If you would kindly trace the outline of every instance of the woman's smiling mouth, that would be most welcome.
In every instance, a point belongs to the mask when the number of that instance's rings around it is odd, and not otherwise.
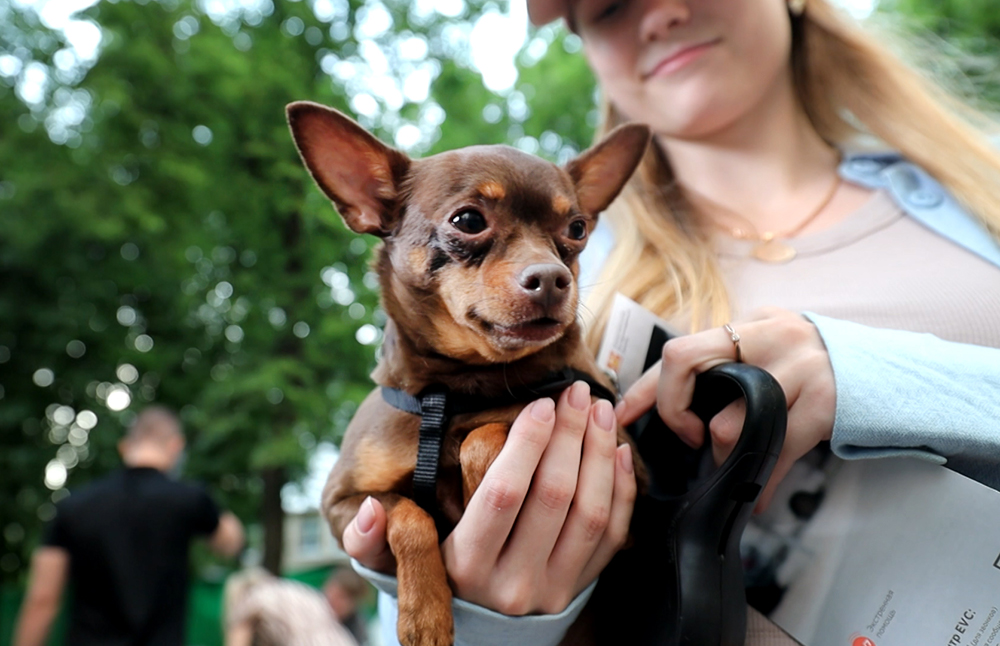
[[[692,45],[682,45],[675,48],[651,68],[641,76],[643,80],[658,76],[664,76],[674,73],[690,64],[699,58],[710,49],[719,43],[720,39],[712,40]]]

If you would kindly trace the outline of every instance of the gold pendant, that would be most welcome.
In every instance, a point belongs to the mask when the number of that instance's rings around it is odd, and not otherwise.
[[[793,259],[798,254],[793,247],[779,240],[772,239],[760,243],[752,249],[751,254],[753,257],[763,262],[772,263],[784,263]]]

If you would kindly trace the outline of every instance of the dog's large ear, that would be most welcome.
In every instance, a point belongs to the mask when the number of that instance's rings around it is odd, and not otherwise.
[[[286,112],[293,138],[305,165],[321,190],[333,201],[348,227],[356,232],[384,236],[389,235],[396,224],[394,220],[398,212],[399,185],[411,162],[405,154],[383,144],[353,120],[337,110],[311,102],[302,101],[288,104]]]
[[[619,193],[638,165],[650,141],[651,133],[649,127],[641,124],[624,124],[616,128],[599,142],[568,163],[565,168],[575,184],[579,206],[585,213],[596,214],[604,210]]]

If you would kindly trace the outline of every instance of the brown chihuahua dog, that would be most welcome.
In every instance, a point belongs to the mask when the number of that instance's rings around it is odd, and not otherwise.
[[[323,509],[338,540],[366,497],[379,499],[387,514],[387,542],[397,561],[399,604],[398,637],[403,646],[445,646],[453,642],[451,594],[438,543],[458,521],[468,501],[503,444],[513,421],[524,406],[539,397],[532,386],[554,372],[569,369],[608,386],[583,343],[577,319],[578,257],[601,212],[615,198],[640,161],[651,137],[648,127],[625,124],[562,168],[506,146],[474,146],[415,160],[381,143],[344,114],[317,104],[296,101],[286,109],[293,136],[306,168],[352,230],[384,239],[373,265],[380,278],[383,308],[388,315],[381,360],[372,377],[380,386],[366,398],[347,429],[340,455],[323,493]],[[423,438],[434,417],[442,428],[430,464],[429,505],[417,505],[419,478],[427,479]],[[476,410],[444,403],[415,398],[428,391],[500,403],[498,409]],[[529,387],[521,402],[502,398],[518,387]]]

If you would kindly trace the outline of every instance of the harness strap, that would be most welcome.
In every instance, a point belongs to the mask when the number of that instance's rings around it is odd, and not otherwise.
[[[417,460],[413,479],[414,499],[421,507],[435,515],[431,510],[437,510],[436,489],[437,475],[444,434],[448,422],[447,407],[447,393],[443,391],[423,393],[420,400],[421,419]]]
[[[452,392],[439,385],[429,386],[415,397],[399,389],[383,386],[380,391],[385,402],[402,411],[421,416],[416,467],[413,478],[414,501],[434,517],[440,529],[442,525],[436,497],[438,470],[444,435],[451,417],[455,415],[480,412],[558,393],[572,385],[576,381],[584,381],[590,385],[592,395],[615,402],[615,395],[587,373],[568,367],[549,375],[537,384],[512,389],[500,396],[488,398],[470,394]]]

